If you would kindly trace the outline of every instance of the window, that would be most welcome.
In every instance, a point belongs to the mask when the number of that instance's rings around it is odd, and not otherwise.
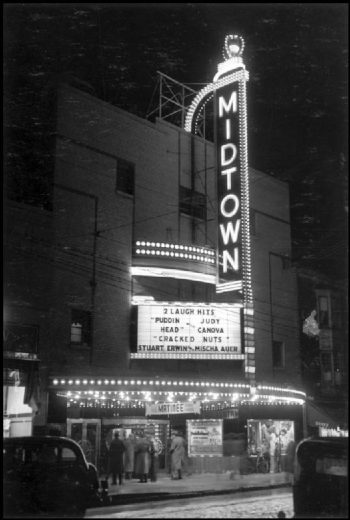
[[[89,346],[91,343],[91,313],[85,310],[71,309],[71,325],[70,338],[71,344]]]
[[[5,352],[13,352],[29,354],[36,354],[38,350],[39,332],[39,327],[36,325],[24,325],[17,323],[6,322],[4,328],[4,337],[3,335],[4,342],[3,344]]]
[[[205,222],[201,220],[192,218],[185,214],[180,214],[180,241],[182,244],[199,245],[203,245],[206,241]]]
[[[206,196],[203,194],[185,187],[180,186],[179,201],[180,208],[180,212],[200,219],[205,220],[206,218]]]
[[[128,161],[121,159],[117,159],[116,184],[116,190],[126,193],[130,195],[134,195],[134,185],[135,169],[134,164]]]
[[[319,320],[319,324],[320,328],[326,327],[330,327],[329,307],[328,302],[328,297],[326,296],[319,296],[318,299],[318,306],[319,310],[318,314]]]
[[[324,381],[329,381],[329,383],[332,379],[332,354],[330,353],[323,353],[325,352],[321,353],[321,369],[323,376]]]
[[[291,268],[291,258],[289,256],[285,255],[286,256],[281,256],[282,264],[282,268],[283,270],[287,270]]]
[[[284,356],[284,346],[283,342],[277,341],[273,341],[272,350],[272,356],[273,368],[281,369],[284,368],[285,363]]]

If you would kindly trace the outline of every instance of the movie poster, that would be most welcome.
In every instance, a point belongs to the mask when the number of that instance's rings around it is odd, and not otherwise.
[[[223,452],[223,419],[203,419],[201,420],[187,420],[188,453],[189,457],[194,456],[203,456],[207,455],[222,456]]]

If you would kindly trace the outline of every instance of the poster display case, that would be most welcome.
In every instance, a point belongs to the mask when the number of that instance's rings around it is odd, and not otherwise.
[[[295,440],[294,421],[290,420],[261,420],[249,419],[247,422],[247,451],[249,457],[264,457],[268,464],[268,470],[271,472],[276,472],[285,471],[289,459],[293,456],[295,445]]]
[[[223,419],[202,419],[200,420],[186,420],[187,427],[188,457],[201,456],[223,456]]]

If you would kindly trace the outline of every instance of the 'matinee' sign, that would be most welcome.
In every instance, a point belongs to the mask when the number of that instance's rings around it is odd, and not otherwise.
[[[240,149],[239,104],[239,82],[237,81],[226,86],[217,89],[215,93],[215,111],[216,133],[218,203],[218,252],[219,256],[218,269],[218,285],[242,281],[241,250],[241,187],[240,176],[241,164]]]

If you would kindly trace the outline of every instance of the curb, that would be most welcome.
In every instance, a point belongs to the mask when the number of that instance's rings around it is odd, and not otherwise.
[[[251,492],[264,490],[265,489],[277,489],[287,487],[291,487],[291,483],[283,483],[279,484],[275,484],[267,486],[243,486],[232,489],[216,490],[207,490],[183,492],[166,492],[166,491],[154,493],[127,494],[117,495],[119,494],[110,495],[106,500],[106,502],[98,507],[103,507],[123,505],[153,501],[159,501],[176,499],[197,498],[205,496],[217,496],[251,491]]]

